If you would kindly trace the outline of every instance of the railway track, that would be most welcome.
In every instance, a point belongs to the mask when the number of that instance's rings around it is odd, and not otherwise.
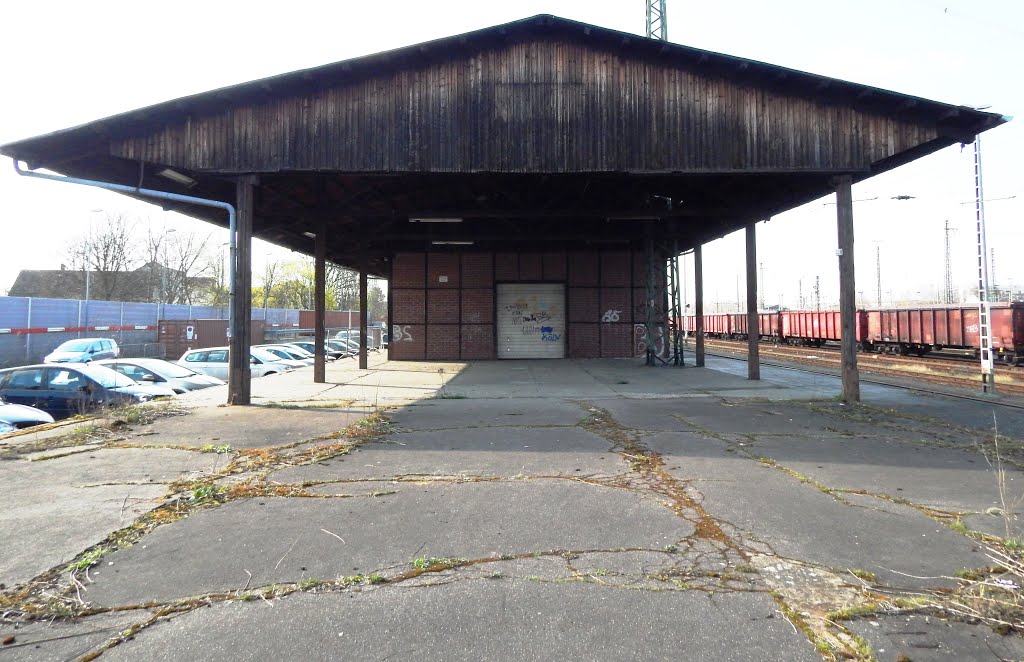
[[[979,388],[980,376],[976,363],[968,363],[960,359],[933,357],[926,361],[920,359],[888,354],[858,353],[858,368],[863,373],[914,381],[924,385],[947,386],[958,388]],[[760,344],[760,357],[799,364],[839,370],[841,361],[840,352],[837,348],[827,347],[818,348]],[[1024,370],[1010,366],[996,365],[996,392],[1024,396]],[[707,339],[706,346],[724,352],[729,358],[745,358],[747,342],[716,339]]]

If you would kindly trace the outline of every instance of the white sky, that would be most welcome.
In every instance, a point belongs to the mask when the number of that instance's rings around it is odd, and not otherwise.
[[[545,13],[639,34],[645,32],[645,0],[521,0],[512,4],[458,0],[366,2],[210,2],[143,3],[104,1],[11,3],[4,7],[5,57],[0,67],[5,102],[0,106],[0,144],[26,138],[174,98],[271,75],[324,64]],[[995,248],[996,284],[1024,288],[1024,262],[1018,258],[1024,241],[1024,190],[1019,163],[1024,150],[1024,3],[1019,0],[859,0],[853,3],[812,0],[668,0],[670,41],[957,104],[983,106],[1018,119],[983,135],[988,243]],[[880,245],[883,298],[934,297],[944,284],[944,221],[954,226],[953,266],[956,285],[966,288],[974,284],[975,237],[973,204],[973,171],[972,150],[954,147],[855,186],[854,200],[879,198],[854,204],[858,287],[869,305],[875,298],[875,249]],[[9,289],[20,269],[59,268],[68,239],[83,232],[96,209],[146,218],[159,225],[207,232],[213,227],[111,193],[17,177],[5,157],[0,164],[0,294]],[[763,263],[765,302],[796,306],[800,282],[808,299],[816,276],[820,278],[823,305],[837,300],[835,208],[825,198],[758,225],[758,260]],[[737,277],[742,284],[743,240],[741,232],[705,247],[706,305],[734,305]],[[256,274],[266,258],[289,259],[289,253],[258,241],[253,250]],[[895,195],[914,195],[914,201],[892,201]]]

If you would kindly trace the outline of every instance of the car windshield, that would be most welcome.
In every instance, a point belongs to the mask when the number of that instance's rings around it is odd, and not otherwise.
[[[81,372],[97,382],[105,388],[118,388],[136,385],[135,381],[105,366],[91,364],[77,367]]]
[[[184,378],[199,374],[182,366],[167,362],[161,362],[158,364],[152,365],[147,363],[145,364],[139,363],[140,367],[150,369],[164,377],[177,378]]]
[[[83,352],[88,350],[92,342],[91,340],[71,340],[60,345],[55,351]]]
[[[262,348],[251,348],[251,354],[252,356],[264,362],[277,362],[281,361],[281,357],[277,356]]]

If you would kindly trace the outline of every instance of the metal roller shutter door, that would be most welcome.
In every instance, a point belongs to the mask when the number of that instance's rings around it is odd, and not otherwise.
[[[565,286],[561,284],[532,284],[515,283],[496,285],[498,358],[508,359],[565,358]]]

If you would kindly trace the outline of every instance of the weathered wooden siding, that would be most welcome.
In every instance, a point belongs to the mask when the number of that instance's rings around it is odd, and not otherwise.
[[[936,138],[936,127],[855,109],[845,104],[788,95],[777,86],[740,82],[702,71],[699,63],[686,66],[606,50],[569,39],[540,39],[485,49],[470,57],[455,57],[329,86],[316,93],[278,98],[270,94],[259,104],[226,107],[215,114],[197,115],[148,135],[112,142],[112,155],[212,172],[319,170],[378,172],[584,172],[589,171],[694,172],[863,169],[875,162]]]

